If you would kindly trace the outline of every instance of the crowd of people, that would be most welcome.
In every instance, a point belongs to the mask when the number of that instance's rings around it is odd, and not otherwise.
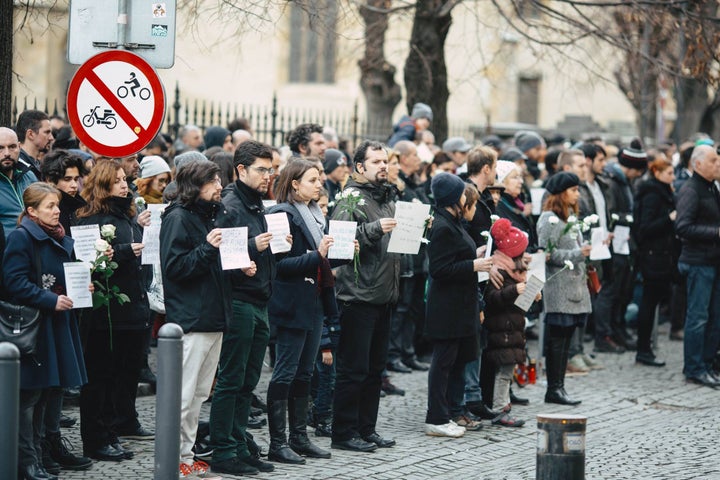
[[[332,453],[313,444],[307,430],[331,438],[331,448],[365,453],[396,444],[376,430],[381,396],[405,393],[391,381],[391,373],[428,372],[428,400],[424,434],[454,438],[482,428],[484,419],[499,427],[522,427],[515,405],[528,404],[511,390],[519,366],[529,363],[527,344],[543,321],[546,386],[545,402],[572,406],[581,403],[565,390],[565,376],[603,368],[596,354],[635,351],[638,364],[663,368],[652,341],[656,316],[671,322],[670,339],[684,341],[684,373],[688,381],[711,387],[720,387],[720,189],[720,161],[712,139],[700,134],[678,147],[668,144],[647,151],[637,139],[627,146],[608,145],[599,138],[548,142],[536,132],[522,131],[507,140],[488,135],[478,146],[456,136],[434,145],[431,107],[420,103],[398,122],[386,143],[364,140],[351,153],[332,128],[309,123],[296,126],[278,148],[255,140],[250,123],[240,118],[226,128],[184,126],[176,139],[160,135],[138,154],[114,160],[88,151],[62,119],[33,109],[21,113],[14,128],[0,127],[0,237],[3,299],[40,309],[43,316],[35,354],[21,360],[19,474],[24,480],[55,479],[61,469],[88,470],[93,460],[118,462],[135,456],[122,439],[152,440],[153,431],[139,422],[135,402],[138,381],[155,381],[147,363],[151,343],[162,323],[174,322],[184,329],[179,470],[181,478],[204,478],[274,471],[273,463],[304,464],[307,458],[330,459]],[[62,263],[76,260],[72,228],[98,225],[106,242],[95,247],[102,262],[88,288],[99,308],[76,309],[69,296]],[[389,253],[397,202],[418,202],[432,206],[418,254]],[[76,455],[60,430],[63,391],[79,387],[82,455]],[[229,228],[246,227],[248,263],[242,268],[224,269],[220,249]],[[336,260],[329,254],[336,241],[329,233],[331,221],[356,221],[353,260]],[[266,462],[248,430],[253,404],[267,408],[270,445]],[[159,265],[143,265],[144,232],[159,220]],[[198,434],[201,405],[211,399],[208,448],[203,448]],[[267,214],[286,215],[290,233],[279,239],[268,231]],[[267,352],[273,368],[264,403],[255,394]],[[154,217],[147,204],[166,204],[161,217]]]

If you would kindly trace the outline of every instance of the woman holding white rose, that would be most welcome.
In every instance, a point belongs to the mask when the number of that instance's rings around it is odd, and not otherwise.
[[[114,253],[112,261],[118,265],[108,282],[110,287],[129,297],[129,301],[121,305],[116,298],[110,298],[108,307],[96,308],[83,319],[82,329],[85,348],[85,360],[88,367],[88,382],[82,389],[80,402],[81,418],[81,432],[85,455],[100,460],[119,461],[134,454],[121,446],[118,437],[141,439],[153,439],[154,435],[146,430],[138,423],[135,402],[138,378],[143,364],[145,340],[150,324],[150,313],[146,296],[148,277],[140,262],[142,229],[136,220],[136,210],[122,167],[114,161],[100,161],[87,178],[81,195],[89,204],[77,212],[78,224],[83,225],[99,225],[103,238],[109,238]],[[95,246],[99,253],[106,247],[100,240]]]
[[[546,251],[546,282],[544,288],[546,335],[546,368],[548,385],[544,402],[568,405],[577,405],[581,401],[570,398],[564,388],[564,381],[568,360],[571,338],[576,327],[584,325],[588,314],[592,311],[590,296],[586,283],[586,269],[585,260],[589,256],[591,247],[582,242],[582,222],[578,222],[579,178],[575,174],[568,172],[560,172],[550,178],[546,185],[548,195],[538,222],[539,247]]]

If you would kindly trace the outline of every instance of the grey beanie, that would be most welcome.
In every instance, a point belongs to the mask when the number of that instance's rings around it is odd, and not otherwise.
[[[196,162],[203,162],[210,161],[203,154],[197,151],[191,150],[178,155],[174,158],[174,162],[177,174],[181,168],[189,163]]]
[[[515,144],[518,149],[524,153],[536,147],[545,145],[545,141],[538,133],[531,131],[520,131],[515,134]]]
[[[431,108],[428,104],[418,102],[414,104],[412,110],[411,117],[416,118],[426,118],[431,121],[433,120],[433,113]]]
[[[162,157],[154,155],[150,155],[143,158],[140,164],[140,178],[148,178],[165,173],[170,173],[170,168]]]

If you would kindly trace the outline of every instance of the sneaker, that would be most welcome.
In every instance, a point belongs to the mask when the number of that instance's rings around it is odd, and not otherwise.
[[[202,461],[195,461],[192,466],[192,470],[196,478],[208,480],[222,480],[222,477],[210,471],[210,466],[206,463]]]
[[[465,432],[465,428],[459,426],[452,421],[448,423],[443,425],[425,424],[425,434],[429,436],[448,437],[454,438],[458,438],[463,436]]]
[[[520,427],[524,425],[525,421],[510,416],[508,412],[504,412],[500,415],[492,420],[492,425],[508,427]]]
[[[134,440],[154,440],[156,435],[152,432],[147,430],[142,426],[138,426],[134,431],[122,432],[118,433],[118,437],[122,438]]]
[[[453,419],[453,422],[457,425],[463,427],[468,431],[477,431],[482,429],[482,422],[472,419],[465,415],[461,415]]]
[[[192,479],[194,480],[198,478],[193,469],[191,465],[181,462],[179,466],[179,479]]]
[[[600,370],[605,368],[600,362],[595,359],[592,355],[583,353],[582,358],[587,367],[588,367],[592,370]]]
[[[586,374],[591,370],[585,363],[581,354],[575,354],[570,360],[567,365],[567,373],[576,374]]]

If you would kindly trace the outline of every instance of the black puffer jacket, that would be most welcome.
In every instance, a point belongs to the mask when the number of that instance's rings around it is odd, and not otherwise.
[[[632,230],[633,236],[638,247],[636,257],[644,279],[649,280],[653,279],[666,280],[675,274],[677,261],[679,253],[679,244],[674,231],[674,224],[669,215],[675,208],[673,193],[670,185],[661,182],[653,177],[639,184],[634,202],[634,222]]]
[[[502,288],[497,290],[492,283],[488,282],[485,293],[486,306],[483,327],[488,335],[488,345],[484,352],[495,365],[510,365],[525,362],[525,312],[513,304],[518,296],[516,283],[505,271],[500,270],[504,280]]]
[[[137,223],[135,218],[129,217],[127,213],[134,198],[129,194],[127,198],[111,197],[105,200],[109,208],[109,213],[97,213],[87,217],[78,218],[78,225],[91,225],[96,224],[100,226],[111,224],[116,227],[115,238],[110,242],[114,252],[113,261],[119,265],[109,281],[110,285],[119,287],[120,292],[125,294],[130,298],[130,302],[120,305],[114,299],[110,303],[110,311],[113,329],[122,330],[133,330],[149,328],[150,314],[146,292],[150,283],[152,270],[141,265],[141,258],[133,254],[131,243],[141,243],[143,234],[142,229]],[[92,311],[91,328],[105,330],[109,328],[108,316],[106,308],[99,308]]]
[[[208,243],[206,238],[209,232],[216,227],[216,219],[226,213],[222,203],[197,201],[194,205],[184,206],[173,202],[163,213],[160,237],[160,252],[167,321],[179,324],[185,333],[192,332],[223,332],[232,317],[230,283],[227,275],[222,269],[220,261],[219,250]]]

